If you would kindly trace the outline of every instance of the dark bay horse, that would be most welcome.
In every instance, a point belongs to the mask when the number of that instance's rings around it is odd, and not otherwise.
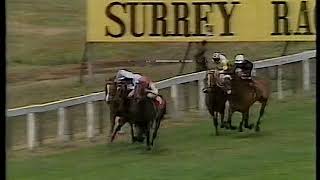
[[[114,83],[114,78],[116,77],[113,77],[106,80],[105,89],[105,100],[109,106],[110,110],[110,123],[109,136],[111,137],[112,134],[114,129],[115,124],[116,112],[119,106],[119,99],[115,97],[117,90],[117,85],[115,81]]]
[[[220,114],[221,122],[221,123],[220,127],[223,128],[224,126],[225,106],[227,99],[227,89],[230,89],[230,87],[220,85],[220,82],[218,82],[218,78],[215,77],[216,74],[215,71],[209,71],[207,74],[207,86],[208,84],[207,91],[205,96],[205,100],[207,108],[210,114],[212,115],[213,119],[213,123],[215,127],[216,136],[217,135],[219,135],[218,130],[218,114]]]
[[[130,122],[127,118],[126,113],[128,113],[126,108],[128,101],[127,103],[127,98],[128,92],[126,88],[126,85],[122,83],[118,83],[114,82],[114,78],[115,77],[111,78],[106,81],[105,90],[105,99],[110,108],[110,128],[109,132],[110,140],[111,143],[114,139],[116,134],[127,121],[129,123],[131,128],[131,132],[132,142],[135,142],[135,138],[134,136],[132,124]],[[115,123],[116,117],[119,117],[119,125],[118,125],[116,130],[114,130]]]
[[[228,84],[232,91],[231,95],[229,99],[230,101],[230,105],[228,113],[228,117],[227,126],[229,128],[233,127],[231,123],[232,115],[235,112],[240,112],[242,115],[242,119],[239,126],[239,131],[242,132],[242,126],[244,122],[245,128],[252,129],[254,124],[249,125],[248,121],[249,117],[249,112],[250,108],[255,102],[259,102],[261,105],[260,110],[259,117],[256,123],[255,131],[260,131],[260,120],[263,115],[269,98],[271,93],[270,83],[265,80],[259,80],[257,79],[253,80],[253,85],[251,81],[241,79],[239,76],[233,75],[232,79],[226,79],[224,84]]]
[[[161,121],[163,118],[166,111],[166,102],[163,97],[159,96],[162,100],[162,104],[157,104],[154,99],[150,99],[147,95],[148,92],[145,91],[146,87],[146,83],[137,83],[132,99],[130,100],[129,113],[134,123],[138,125],[146,136],[146,140],[147,150],[151,149],[150,145],[153,146],[154,142],[155,138],[156,140],[158,130],[160,126]],[[150,142],[150,138],[151,130],[154,126],[153,133],[151,143]]]

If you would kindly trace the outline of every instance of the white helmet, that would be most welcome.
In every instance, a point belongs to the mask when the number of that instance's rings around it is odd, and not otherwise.
[[[216,62],[216,61],[220,61],[221,60],[220,57],[221,54],[217,52],[215,53],[213,53],[212,58],[212,60]]]
[[[242,63],[245,59],[244,60],[244,55],[243,54],[239,54],[237,55],[236,55],[235,59],[235,63]]]

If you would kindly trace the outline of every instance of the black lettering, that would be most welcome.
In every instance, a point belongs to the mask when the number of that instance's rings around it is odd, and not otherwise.
[[[273,35],[282,35],[280,34],[290,35],[289,28],[289,21],[287,15],[288,17],[288,6],[286,2],[284,1],[272,1],[272,3],[274,6],[274,32],[270,34]],[[279,28],[280,30],[280,20],[283,20],[283,25],[284,33],[280,33]],[[283,15],[280,15],[280,5],[282,5],[283,9]]]
[[[165,4],[161,2],[157,3],[150,3],[153,5],[152,12],[153,10],[152,17],[152,24],[153,22],[152,29],[152,34],[151,32],[150,36],[160,36],[160,34],[158,34],[158,22],[161,22],[162,24],[162,36],[167,36],[167,29],[166,22],[167,10]],[[160,7],[161,5],[162,13],[160,17],[158,14],[158,7]]]
[[[121,30],[120,31],[118,34],[114,34],[109,31],[108,26],[106,26],[106,29],[105,36],[109,36],[110,35],[112,37],[119,38],[117,37],[122,37],[125,33],[125,26],[123,21],[118,17],[112,13],[111,14],[111,9],[113,6],[117,6],[117,5],[122,7],[123,8],[125,13],[126,13],[125,8],[125,4],[123,4],[119,2],[114,2],[110,3],[106,8],[106,10],[105,12],[106,16],[115,22],[119,24]]]
[[[140,37],[144,35],[145,27],[145,18],[144,20],[145,14],[145,6],[143,6],[143,32],[139,33],[136,32],[136,6],[139,4],[137,3],[130,2],[126,4],[129,5],[130,5],[130,26],[131,34],[136,37]]]
[[[173,2],[172,5],[174,5],[175,23],[175,34],[172,35],[177,36],[182,36],[183,34],[180,34],[179,23],[180,22],[182,22],[184,27],[184,32],[184,36],[189,36],[189,25],[188,16],[189,10],[188,12],[188,7],[187,3],[181,2]],[[182,7],[183,12],[183,16],[180,16],[179,10],[180,8],[178,7]]]
[[[307,5],[307,1],[301,1],[299,15],[298,19],[298,23],[296,31],[294,34],[297,35],[311,35],[313,34],[310,29],[309,17],[308,14]],[[306,24],[301,24],[301,19],[302,15],[304,19],[304,23]],[[303,33],[300,32],[301,27],[302,28],[305,29],[305,32]]]
[[[228,13],[225,7],[225,4],[227,4],[227,2],[218,2],[216,3],[220,6],[219,7],[224,19],[224,33],[219,34],[222,36],[231,36],[235,34],[233,33],[231,33],[230,30],[230,20],[233,12],[236,5],[237,4],[241,4],[238,2],[232,2],[233,5],[231,10],[229,14]]]
[[[206,36],[206,34],[203,34],[202,31],[204,26],[203,26],[202,22],[208,23],[208,20],[206,14],[205,16],[201,16],[202,9],[203,5],[209,5],[211,8],[211,4],[213,3],[207,2],[194,2],[191,4],[195,5],[195,26],[196,24],[195,30],[195,34],[192,35],[195,36]]]

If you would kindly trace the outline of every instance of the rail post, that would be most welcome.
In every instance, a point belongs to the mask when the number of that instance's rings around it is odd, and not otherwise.
[[[32,150],[36,147],[40,145],[39,144],[37,136],[38,136],[37,129],[36,118],[34,113],[28,113],[27,116],[27,139],[28,147],[31,151]]]
[[[170,95],[173,101],[173,109],[174,109],[173,113],[174,111],[173,115],[176,116],[177,116],[178,112],[178,104],[179,106],[178,97],[178,85],[172,85],[170,88]]]
[[[198,93],[199,97],[198,106],[200,110],[204,110],[205,108],[205,95],[202,91],[202,90],[205,86],[204,81],[204,79],[200,79],[202,80],[198,80]]]
[[[303,81],[303,88],[304,92],[309,91],[310,89],[310,72],[309,59],[303,59],[302,63]]]
[[[58,133],[57,131],[58,136],[58,140],[64,142],[62,141],[67,141],[71,140],[71,139],[70,135],[67,135],[66,130],[67,126],[66,117],[66,112],[64,107],[60,107],[58,110]]]
[[[87,136],[90,140],[91,139],[94,137],[94,125],[95,121],[94,116],[94,106],[92,102],[87,102],[86,104],[86,108],[87,124]]]
[[[277,67],[277,89],[278,99],[281,99],[279,100],[283,99],[283,94],[282,79],[282,68],[279,64]]]

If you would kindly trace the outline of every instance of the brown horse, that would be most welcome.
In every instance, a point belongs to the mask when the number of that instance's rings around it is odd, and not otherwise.
[[[151,99],[147,97],[147,92],[145,91],[146,87],[146,83],[137,83],[136,87],[134,91],[134,95],[130,101],[129,112],[130,118],[132,118],[134,123],[138,125],[146,136],[146,140],[147,150],[151,150],[150,145],[153,146],[155,138],[157,137],[157,133],[160,126],[161,121],[163,118],[166,111],[166,102],[163,97],[159,96],[162,100],[162,104],[157,104],[154,99]],[[151,142],[150,144],[150,136],[151,130],[154,125],[155,125]]]
[[[226,79],[224,84],[228,84],[231,88],[228,90],[232,90],[231,96],[229,97],[230,105],[228,113],[228,117],[227,126],[229,128],[233,128],[231,121],[233,112],[238,112],[242,113],[242,120],[239,126],[239,131],[242,132],[242,126],[244,122],[245,128],[252,129],[254,124],[249,125],[248,121],[249,117],[249,110],[252,105],[256,102],[260,102],[261,104],[259,117],[256,123],[255,131],[260,131],[260,120],[263,115],[269,98],[271,93],[271,90],[269,82],[265,80],[253,80],[253,85],[251,81],[242,79],[238,76],[234,75],[232,79]]]
[[[227,99],[227,89],[230,89],[230,87],[224,86],[217,80],[220,80],[214,76],[216,75],[215,71],[209,71],[207,75],[207,86],[208,84],[207,91],[205,96],[205,100],[207,108],[210,114],[212,115],[213,119],[213,123],[215,127],[216,136],[217,135],[219,135],[218,130],[218,114],[220,114],[221,122],[221,123],[220,127],[223,128],[224,126],[225,106]]]
[[[114,77],[112,78],[111,78],[106,81],[105,90],[105,99],[110,108],[110,128],[109,133],[110,141],[111,143],[114,139],[116,134],[126,122],[129,122],[129,123],[131,127],[131,132],[132,142],[135,142],[135,138],[134,136],[132,124],[130,122],[126,117],[125,114],[127,113],[126,104],[126,100],[128,92],[125,84],[117,83],[114,81]],[[119,125],[117,126],[117,130],[114,131],[114,129],[116,117],[119,117]]]
[[[116,113],[115,113],[116,111],[119,106],[119,101],[116,99],[115,101],[114,97],[116,94],[117,89],[117,85],[115,81],[114,83],[114,77],[112,78],[108,78],[110,79],[106,80],[105,89],[105,100],[108,105],[109,105],[110,111],[110,123],[109,136],[111,137],[112,134],[114,129],[115,123]]]

